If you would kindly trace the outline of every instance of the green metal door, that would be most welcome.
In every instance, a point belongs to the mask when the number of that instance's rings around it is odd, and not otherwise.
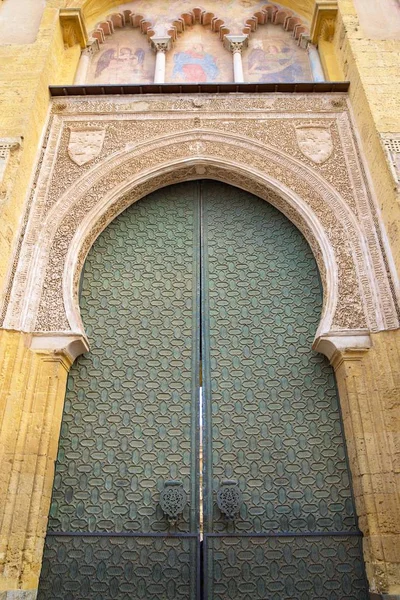
[[[332,370],[324,357],[313,352],[311,347],[322,309],[322,300],[316,264],[305,239],[284,216],[267,203],[249,194],[215,182],[203,182],[202,187],[203,376],[205,439],[204,470],[205,596],[208,600],[321,600],[366,599],[366,592],[359,533],[357,529],[337,397]],[[221,493],[220,503],[229,516],[229,503],[240,510],[233,520],[217,507],[219,489]]]
[[[198,291],[200,284],[198,270],[198,192],[195,186],[188,184],[160,191],[135,204],[117,218],[99,237],[87,258],[82,285],[81,303],[82,317],[90,343],[91,351],[76,361],[69,376],[47,538],[38,600],[90,600],[129,599],[186,600],[196,597],[198,582],[199,525],[198,520],[198,454],[197,450],[199,391]],[[160,493],[168,480],[181,480],[190,500],[176,526],[171,527],[159,505]]]
[[[315,261],[303,237],[284,216],[260,199],[224,184],[205,181],[182,184],[158,191],[129,208],[101,234],[87,258],[82,285],[81,311],[92,351],[77,361],[69,377],[49,525],[38,600],[128,600],[145,598],[149,600],[320,600],[367,599],[359,533],[356,525],[333,372],[324,358],[310,350],[321,312],[321,295]]]

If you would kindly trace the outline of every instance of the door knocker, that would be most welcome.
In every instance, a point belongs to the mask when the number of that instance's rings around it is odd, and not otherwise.
[[[241,491],[240,491],[237,480],[223,480],[220,488],[217,493],[217,504],[221,512],[225,515],[228,520],[234,520],[240,509],[243,500]]]
[[[164,487],[160,495],[160,505],[170,524],[174,526],[179,516],[183,511],[187,503],[187,494],[183,488],[183,484],[181,481],[171,480],[165,482]]]

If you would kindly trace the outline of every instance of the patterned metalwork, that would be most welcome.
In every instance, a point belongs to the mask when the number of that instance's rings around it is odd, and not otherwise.
[[[359,538],[346,535],[357,530],[333,372],[325,358],[311,350],[322,307],[322,298],[315,260],[304,238],[284,216],[267,203],[244,192],[216,183],[204,182],[202,194],[203,334],[203,386],[205,434],[205,487],[204,502],[206,553],[206,600],[227,600],[233,598],[244,600],[340,600],[344,599],[363,600],[367,598]],[[227,522],[215,502],[215,495],[223,480],[237,477],[243,497],[239,518]],[[300,537],[250,538],[262,533],[297,533]],[[311,532],[333,532],[329,537],[307,537]],[[209,538],[214,531],[222,537]],[[335,537],[335,532],[344,532],[341,538]]]
[[[269,204],[243,191],[235,190],[223,184],[205,182],[203,186],[204,274],[204,320],[203,385],[206,408],[206,431],[212,433],[206,441],[206,531],[226,531],[226,523],[216,506],[211,490],[217,491],[223,479],[237,478],[243,495],[240,517],[235,523],[238,532],[303,531],[338,531],[356,530],[355,518],[333,372],[326,359],[310,350],[323,307],[316,262],[304,238],[291,222]]]
[[[196,451],[196,437],[198,433],[199,376],[198,301],[199,290],[198,255],[198,191],[192,184],[183,184],[153,194],[133,205],[116,219],[99,237],[88,256],[82,283],[81,310],[91,349],[87,355],[80,357],[72,367],[68,381],[49,523],[49,532],[125,532],[151,534],[161,532],[198,532],[198,457]],[[46,555],[50,561],[43,570],[38,600],[53,599],[54,576],[65,572],[65,585],[80,586],[91,572],[101,583],[101,592],[96,583],[87,598],[133,598],[117,580],[117,574],[133,568],[127,558],[122,572],[118,560],[122,542],[89,539],[69,540],[47,536]],[[180,572],[188,582],[187,563],[196,571],[197,554],[177,556],[181,541],[149,538],[149,542],[123,540],[140,548],[138,568],[143,564],[148,575],[147,586],[159,586],[160,592],[154,593],[153,598],[175,598],[173,590],[186,590],[175,597],[196,598],[196,590],[179,581]],[[173,530],[160,507],[159,501],[165,480],[181,478],[190,501]],[[87,556],[70,563],[69,543],[77,547],[76,557]],[[164,565],[175,569],[174,574],[164,580]],[[132,581],[132,588],[143,590],[143,584]],[[115,551],[101,550],[101,544],[113,549],[115,544]],[[86,543],[93,551],[83,552]]]
[[[219,509],[228,519],[233,520],[237,517],[242,501],[242,495],[236,480],[223,480],[220,488],[217,493],[217,504]]]
[[[82,315],[92,350],[73,365],[68,382],[50,519],[38,600],[58,600],[199,599],[199,402],[200,324],[203,332],[202,347],[204,405],[204,499],[206,562],[205,579],[208,600],[244,599],[293,600],[366,600],[359,538],[344,534],[357,532],[333,374],[325,359],[310,350],[322,306],[316,264],[306,242],[290,222],[268,204],[240,190],[213,182],[183,184],[158,191],[125,211],[100,235],[86,262],[82,291]],[[180,478],[188,501],[177,523],[171,526],[162,511],[164,482]],[[241,497],[240,518],[226,519],[217,505],[217,494],[225,480],[237,478]],[[265,537],[273,532],[291,532],[291,537]],[[230,517],[239,507],[229,509],[218,500]],[[310,531],[333,534],[310,537]],[[200,278],[202,291],[202,310],[200,319]]]
[[[360,537],[330,537],[284,537],[276,538],[254,537],[229,537],[207,538],[207,598],[211,600],[266,600],[366,600],[367,596],[362,560]]]
[[[183,488],[183,485],[181,481],[167,481],[160,495],[160,504],[161,508],[171,524],[174,525],[186,506],[187,502],[187,495]]]
[[[182,478],[187,494],[193,495],[191,476],[195,479],[197,470],[194,438],[197,428],[196,415],[198,400],[195,300],[197,285],[193,247],[197,242],[194,235],[197,195],[194,187],[188,184],[158,192],[135,204],[117,218],[98,238],[86,261],[81,298],[82,316],[92,349],[74,364],[69,375],[51,511],[50,531],[134,531],[138,532],[165,531],[168,527],[158,503],[164,480]],[[188,531],[189,512],[187,509],[179,525],[179,530]],[[196,505],[196,492],[190,500],[192,507]],[[196,530],[196,524],[192,517],[192,530]]]
[[[47,538],[39,596],[41,600],[186,600],[193,598],[196,587],[196,566],[197,542],[196,538],[147,537],[137,538],[119,537],[115,538],[101,537],[51,537]]]

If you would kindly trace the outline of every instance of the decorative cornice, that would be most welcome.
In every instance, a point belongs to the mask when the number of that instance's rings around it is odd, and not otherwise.
[[[337,0],[316,0],[314,12],[311,27],[310,37],[313,44],[318,44],[318,40],[322,39],[330,41],[334,38],[335,26],[338,10],[338,5]]]
[[[72,47],[78,42],[83,50],[88,44],[88,36],[84,20],[81,9],[77,8],[66,8],[64,9],[60,9],[59,15],[61,27],[62,29],[65,46]]]

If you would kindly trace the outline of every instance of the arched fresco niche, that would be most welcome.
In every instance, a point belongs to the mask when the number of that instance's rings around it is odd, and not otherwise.
[[[252,83],[287,83],[313,80],[308,53],[305,49],[301,48],[293,37],[281,28],[271,24],[267,24],[260,27],[250,36],[248,48],[243,53],[243,68],[245,81]]]
[[[218,35],[207,26],[196,24],[187,28],[184,34],[178,38],[171,51],[167,56],[166,65],[166,82],[192,83],[211,82],[233,82],[233,67],[232,54],[225,49]]]
[[[89,68],[86,83],[91,84],[105,84],[152,83],[154,78],[155,56],[146,37],[137,29],[124,28],[106,37],[98,52],[93,55]]]

